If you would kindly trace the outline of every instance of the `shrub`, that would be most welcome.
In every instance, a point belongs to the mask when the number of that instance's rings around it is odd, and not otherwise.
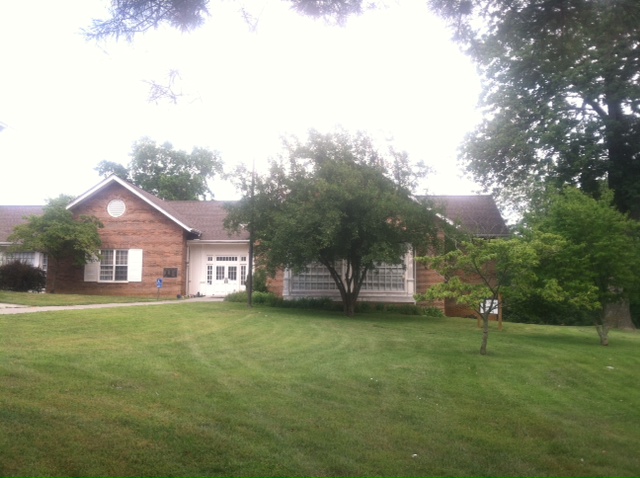
[[[444,312],[440,309],[435,307],[424,307],[422,310],[424,315],[427,317],[432,318],[444,318],[445,316]]]
[[[20,292],[35,291],[40,291],[46,287],[46,277],[45,272],[41,269],[25,263],[19,260],[16,260],[0,266],[0,290],[7,290]]]
[[[555,303],[546,301],[540,297],[535,297],[521,300],[512,300],[505,304],[504,313],[504,320],[509,322],[541,324],[550,325],[565,325],[570,326],[589,325],[593,325],[593,319],[587,311],[580,310],[567,303]]]
[[[253,278],[253,289],[254,293],[256,292],[267,293],[269,292],[267,286],[267,272],[263,269],[259,268],[254,271]]]
[[[254,291],[252,295],[252,303],[257,304],[262,304],[267,305],[274,306],[283,300],[279,298],[274,295],[274,294],[266,292],[256,292]],[[238,292],[231,293],[225,296],[224,300],[228,302],[246,303],[248,300],[248,293],[245,291],[240,291]]]
[[[296,309],[310,309],[332,311],[341,311],[343,308],[342,302],[334,300],[328,297],[314,298],[305,297],[292,300],[286,300],[271,293],[254,291],[252,297],[252,303],[256,305],[263,305],[271,307],[289,308]],[[356,303],[356,313],[388,312],[406,315],[425,316],[432,318],[439,318],[444,317],[444,313],[439,309],[431,307],[425,307],[413,304],[392,304],[361,302]],[[247,292],[243,291],[233,293],[226,296],[224,300],[230,302],[247,303]]]
[[[229,294],[224,297],[224,301],[231,302],[236,302],[240,303],[247,302],[248,298],[247,293],[246,291],[240,291],[238,292],[234,292]]]

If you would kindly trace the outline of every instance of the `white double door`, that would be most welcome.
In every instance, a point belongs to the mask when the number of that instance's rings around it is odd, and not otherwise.
[[[212,260],[207,262],[206,267],[206,275],[207,293],[209,294],[222,296],[227,294],[245,289],[244,280],[247,265],[239,262],[237,257],[231,256],[226,256],[222,257],[213,257]]]

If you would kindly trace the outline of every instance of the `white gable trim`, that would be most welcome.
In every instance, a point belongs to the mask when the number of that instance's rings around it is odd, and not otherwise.
[[[66,209],[71,209],[87,199],[111,183],[116,182],[149,205],[164,215],[182,228],[189,232],[195,232],[194,228],[190,227],[156,204],[140,193],[128,183],[115,175],[111,175],[86,192],[79,196],[66,207]]]

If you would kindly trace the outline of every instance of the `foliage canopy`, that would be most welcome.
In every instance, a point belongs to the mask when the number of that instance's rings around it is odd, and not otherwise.
[[[287,142],[288,157],[272,162],[269,174],[254,177],[253,182],[244,184],[245,196],[229,213],[226,223],[227,228],[237,229],[243,225],[251,231],[256,242],[256,254],[271,273],[280,268],[289,268],[299,272],[312,263],[318,263],[326,267],[340,292],[346,315],[352,315],[365,276],[381,263],[400,264],[412,247],[425,248],[436,240],[438,222],[435,211],[426,204],[415,200],[406,186],[414,178],[404,155],[386,155],[379,152],[368,137],[361,133],[353,135],[343,131],[325,134],[311,130],[307,141],[302,143],[295,139]]]
[[[640,5],[636,0],[464,0],[460,1],[430,0],[431,8],[449,22],[455,33],[455,38],[478,65],[485,86],[481,102],[484,108],[484,120],[467,138],[462,148],[462,158],[476,179],[499,190],[514,203],[526,201],[538,189],[550,184],[555,187],[567,184],[577,186],[597,198],[601,181],[606,181],[614,193],[618,210],[640,217]]]
[[[217,152],[213,152],[204,148],[195,147],[190,154],[182,150],[175,150],[171,144],[167,142],[160,145],[148,138],[142,138],[134,143],[131,155],[132,159],[127,167],[115,162],[101,161],[95,169],[104,177],[114,174],[155,195],[165,200],[200,200],[213,196],[207,181],[222,172],[222,162]]]
[[[601,335],[602,341],[606,342],[607,324],[605,313],[609,305],[637,297],[640,292],[640,277],[637,272],[640,268],[640,226],[638,222],[619,212],[612,203],[612,193],[604,190],[602,199],[597,200],[574,188],[564,188],[561,193],[554,194],[534,212],[529,214],[525,220],[524,237],[531,237],[537,234],[554,234],[564,239],[566,245],[539,263],[535,274],[556,282],[571,298],[590,290],[591,298],[586,304],[575,303],[578,309],[593,310],[591,316]]]
[[[94,19],[92,24],[85,33],[88,38],[101,39],[109,37],[122,38],[130,41],[138,34],[165,24],[183,31],[191,31],[201,26],[209,15],[209,0],[112,0],[108,18],[104,19]],[[343,24],[350,15],[359,14],[364,10],[365,6],[363,0],[284,0],[294,10],[300,14],[316,18],[321,18],[329,22]],[[241,4],[238,9],[249,22],[253,20]],[[367,2],[371,8],[375,2]]]
[[[34,251],[41,252],[47,255],[49,260],[49,272],[51,289],[55,291],[55,273],[60,259],[70,259],[77,265],[83,265],[99,254],[102,242],[98,230],[104,226],[95,216],[84,216],[74,217],[73,213],[65,208],[73,198],[69,196],[62,195],[57,198],[51,199],[45,207],[42,216],[30,216],[26,222],[15,227],[13,232],[8,239],[13,245],[10,250],[17,251]]]
[[[462,241],[453,241],[454,249],[440,255],[418,257],[418,261],[434,269],[444,277],[444,281],[432,286],[423,294],[415,296],[418,301],[428,301],[453,299],[458,304],[473,310],[483,324],[483,335],[479,354],[486,355],[489,332],[490,315],[499,313],[503,296],[527,293],[535,282],[533,268],[539,259],[537,244],[515,239],[483,239],[470,237]]]

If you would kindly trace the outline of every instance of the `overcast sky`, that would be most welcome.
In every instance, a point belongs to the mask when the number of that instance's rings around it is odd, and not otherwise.
[[[346,27],[334,27],[290,13],[285,3],[277,0],[247,1],[260,21],[254,32],[242,18],[235,3],[211,0],[211,17],[204,28],[185,34],[166,28],[140,35],[131,43],[110,41],[100,44],[85,40],[79,31],[95,17],[104,17],[107,0],[0,1],[0,122],[7,126],[0,134],[0,204],[39,204],[62,193],[78,196],[101,180],[94,168],[102,159],[128,164],[132,143],[143,136],[189,151],[196,145],[219,151],[227,169],[240,162],[262,164],[279,150],[281,134],[303,135],[311,127],[326,131],[340,125],[351,130],[364,130],[379,138],[392,138],[396,149],[406,149],[413,160],[422,159],[438,171],[427,184],[430,194],[471,194],[479,189],[469,181],[461,180],[455,153],[464,135],[480,119],[475,109],[480,87],[474,68],[449,40],[450,34],[427,10],[424,2],[409,0],[350,20]],[[148,101],[149,81],[165,82],[170,70],[179,70],[174,89],[182,94],[177,103]],[[235,193],[228,184],[214,183],[216,199],[231,199]]]

